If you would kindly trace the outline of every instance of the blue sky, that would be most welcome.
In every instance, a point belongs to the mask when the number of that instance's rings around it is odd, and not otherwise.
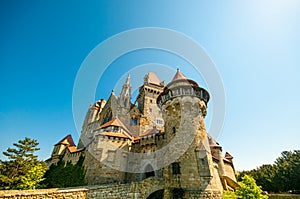
[[[218,140],[225,150],[233,154],[237,170],[254,168],[260,165],[273,162],[283,150],[299,149],[299,122],[300,108],[299,104],[300,62],[299,54],[300,50],[300,2],[296,0],[210,1],[92,1],[25,1],[5,0],[0,2],[0,136],[0,150],[4,151],[16,141],[26,136],[37,139],[40,143],[40,158],[45,159],[49,157],[54,144],[66,135],[71,133],[77,142],[78,134],[75,127],[72,114],[72,91],[77,72],[85,58],[99,43],[116,34],[129,29],[147,27],[160,27],[176,30],[194,39],[203,47],[214,62],[222,78],[226,94],[226,116],[223,129]],[[166,54],[149,50],[125,55],[113,63],[110,68],[120,72],[113,74],[107,69],[103,81],[99,82],[96,98],[107,98],[119,78],[131,67],[147,63],[158,63],[169,65],[174,70],[178,65],[188,77],[193,75],[187,64]],[[195,79],[202,84],[202,79]]]

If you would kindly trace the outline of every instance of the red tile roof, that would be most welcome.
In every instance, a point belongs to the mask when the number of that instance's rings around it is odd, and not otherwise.
[[[154,128],[150,129],[149,129],[142,133],[140,136],[141,137],[147,136],[155,134],[159,134],[160,132],[158,129]]]
[[[104,132],[99,135],[102,135],[114,137],[125,138],[131,138],[126,135],[122,133],[108,132]]]
[[[152,72],[149,72],[148,75],[149,83],[157,85],[159,85],[160,87],[161,83],[161,82],[156,74]]]
[[[225,158],[229,160],[233,159],[233,156],[227,152],[225,154]]]
[[[68,149],[70,152],[71,153],[79,152],[84,150],[84,148],[77,149],[75,146],[72,146],[68,147]]]
[[[177,69],[177,72],[173,78],[172,81],[173,83],[173,81],[185,79],[186,81],[187,78],[181,73],[179,69]]]
[[[123,127],[125,129],[126,129],[125,125],[117,118],[113,118],[113,119],[104,124],[100,126],[100,129],[110,126],[114,126]]]
[[[76,147],[76,145],[74,143],[72,136],[69,134],[56,144],[54,145],[60,145],[61,144],[69,146],[75,146]]]

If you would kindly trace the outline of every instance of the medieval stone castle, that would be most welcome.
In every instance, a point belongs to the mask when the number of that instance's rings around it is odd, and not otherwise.
[[[107,101],[103,99],[99,100],[89,107],[83,125],[79,142],[76,147],[70,134],[54,145],[51,157],[47,160],[48,164],[54,164],[61,160],[75,164],[81,155],[85,156],[84,166],[86,171],[86,179],[89,185],[118,186],[118,193],[121,187],[129,187],[126,191],[118,196],[105,195],[105,198],[162,198],[166,199],[177,198],[221,198],[222,190],[233,190],[237,185],[232,157],[228,152],[223,156],[221,146],[207,133],[204,122],[209,98],[209,93],[194,81],[189,79],[178,70],[173,79],[169,84],[161,81],[155,73],[149,72],[144,78],[144,83],[140,86],[138,96],[133,104],[131,100],[131,87],[129,74],[118,98],[113,91]]]

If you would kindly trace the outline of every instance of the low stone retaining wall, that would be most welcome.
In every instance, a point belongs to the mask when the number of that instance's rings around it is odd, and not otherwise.
[[[68,199],[86,199],[87,197],[88,192],[88,188],[72,188],[60,189],[57,188],[53,189],[48,189],[28,190],[10,190],[0,191],[0,199],[42,199],[46,198],[57,199],[63,199],[61,198]]]
[[[0,191],[0,199],[49,199],[47,198],[56,199],[96,199],[100,198],[115,199],[130,199],[133,197],[133,193],[131,193],[131,184],[125,184],[123,185],[115,185],[99,186],[85,187],[67,188],[61,189],[57,188],[49,189],[25,190],[6,190]]]
[[[106,199],[104,198],[111,199],[132,199],[131,186],[130,184],[126,184],[122,185],[118,185],[104,186],[99,186],[89,187],[89,190],[87,196],[88,199],[102,199],[100,198]]]
[[[59,188],[48,189],[26,190],[8,190],[0,191],[0,199],[49,199],[47,198],[56,199],[120,199],[145,199],[151,194],[158,191],[164,191],[164,198],[171,198],[170,190],[165,189],[165,187],[163,179],[151,177],[142,181],[129,184],[117,184],[105,185],[93,186],[79,187],[59,189]],[[187,190],[184,197],[188,199],[195,198],[209,199],[214,199],[221,198],[220,192],[211,192],[195,190]],[[270,198],[273,199],[278,199],[276,198]]]

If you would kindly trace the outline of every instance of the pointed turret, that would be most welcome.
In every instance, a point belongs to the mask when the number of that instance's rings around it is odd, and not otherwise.
[[[172,80],[172,82],[179,80],[187,80],[187,79],[181,72],[179,68],[177,68],[177,71],[175,75]]]
[[[127,78],[122,88],[122,89],[119,100],[119,106],[122,110],[122,114],[127,114],[130,109],[131,105],[131,91],[130,78],[130,74],[128,74]]]
[[[125,84],[130,86],[130,74],[128,74]]]

